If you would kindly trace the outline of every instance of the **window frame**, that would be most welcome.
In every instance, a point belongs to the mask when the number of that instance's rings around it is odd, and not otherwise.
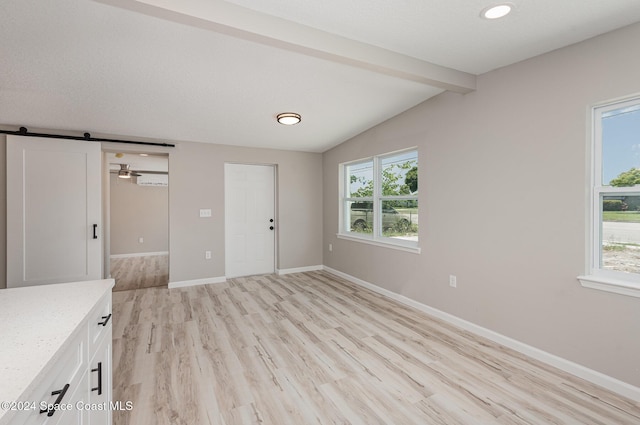
[[[602,114],[629,106],[640,105],[640,94],[636,95],[595,105],[590,108],[591,130],[590,141],[591,151],[590,172],[590,185],[588,225],[587,262],[586,274],[577,277],[582,286],[614,293],[636,297],[640,297],[640,273],[630,273],[602,268],[602,201],[605,196],[640,196],[640,185],[629,187],[622,187],[608,186],[603,183],[603,165]]]
[[[339,216],[337,237],[343,239],[415,253],[420,253],[419,241],[410,241],[383,236],[382,231],[382,202],[392,200],[415,200],[419,207],[418,192],[414,195],[382,196],[382,161],[387,158],[397,156],[411,152],[415,152],[418,165],[418,175],[420,174],[419,163],[419,152],[417,147],[413,147],[345,162],[339,164]],[[350,188],[349,174],[347,172],[348,167],[355,165],[367,163],[372,161],[373,175],[373,195],[369,197],[351,197]],[[371,234],[350,231],[350,210],[345,206],[350,202],[372,202],[373,220],[373,228]]]

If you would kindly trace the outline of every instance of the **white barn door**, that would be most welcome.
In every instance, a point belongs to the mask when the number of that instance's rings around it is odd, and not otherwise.
[[[101,146],[97,143],[69,140],[16,136],[7,136],[7,287],[16,287],[98,279],[102,278],[102,269]]]
[[[233,277],[273,273],[275,269],[275,170],[273,166],[234,164],[225,164],[225,277]]]

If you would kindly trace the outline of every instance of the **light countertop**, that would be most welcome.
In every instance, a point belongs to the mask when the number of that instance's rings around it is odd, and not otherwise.
[[[99,300],[114,286],[114,279],[101,280],[5,289],[0,290],[0,401],[19,401],[32,391],[51,365],[55,364],[66,347],[66,343],[73,338],[78,327],[83,322]],[[8,413],[0,408],[0,424],[4,424],[8,417],[2,418]]]

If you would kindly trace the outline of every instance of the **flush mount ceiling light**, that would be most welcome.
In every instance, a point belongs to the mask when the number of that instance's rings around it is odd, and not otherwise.
[[[281,113],[276,116],[277,120],[280,124],[287,125],[293,125],[297,124],[301,121],[301,117],[299,114],[295,113],[288,112],[286,113]]]
[[[510,3],[503,3],[501,4],[495,5],[487,7],[481,11],[480,16],[484,18],[489,20],[502,18],[511,12],[514,6]]]

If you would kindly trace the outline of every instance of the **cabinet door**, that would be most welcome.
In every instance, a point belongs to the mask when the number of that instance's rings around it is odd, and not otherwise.
[[[68,390],[73,392],[70,394],[66,394],[60,404],[60,408],[50,416],[45,412],[40,413],[40,405],[38,401],[38,406],[35,410],[31,411],[28,418],[15,418],[11,423],[17,425],[86,425],[88,416],[84,408],[87,401],[88,378],[86,373],[83,373],[79,380],[74,383],[73,388]],[[47,403],[53,403],[53,400],[43,400]]]
[[[36,390],[25,399],[36,403],[35,409],[23,412],[20,419],[16,418],[11,424],[40,425],[69,424],[83,423],[78,421],[82,421],[85,415],[76,410],[76,404],[77,400],[86,400],[88,387],[86,372],[88,362],[86,357],[87,343],[86,339],[87,331],[86,324],[82,323],[82,331],[62,354],[59,361],[49,369],[46,375],[37,382]],[[45,410],[57,403],[62,407],[52,413]],[[62,417],[75,419],[64,420],[60,421]]]
[[[66,403],[66,406],[70,408],[65,411],[60,411],[58,416],[55,415],[51,417],[52,421],[47,421],[42,424],[50,425],[88,425],[88,412],[84,407],[87,402],[87,394],[88,378],[87,373],[84,373],[78,385]]]
[[[111,369],[112,359],[112,351],[111,328],[109,327],[108,331],[97,348],[94,356],[90,362],[89,379],[90,388],[88,417],[90,425],[110,425],[112,422],[111,400],[112,386],[112,373]]]
[[[102,275],[101,178],[101,144],[79,141],[16,136],[7,136],[7,287],[16,287],[100,279]]]

